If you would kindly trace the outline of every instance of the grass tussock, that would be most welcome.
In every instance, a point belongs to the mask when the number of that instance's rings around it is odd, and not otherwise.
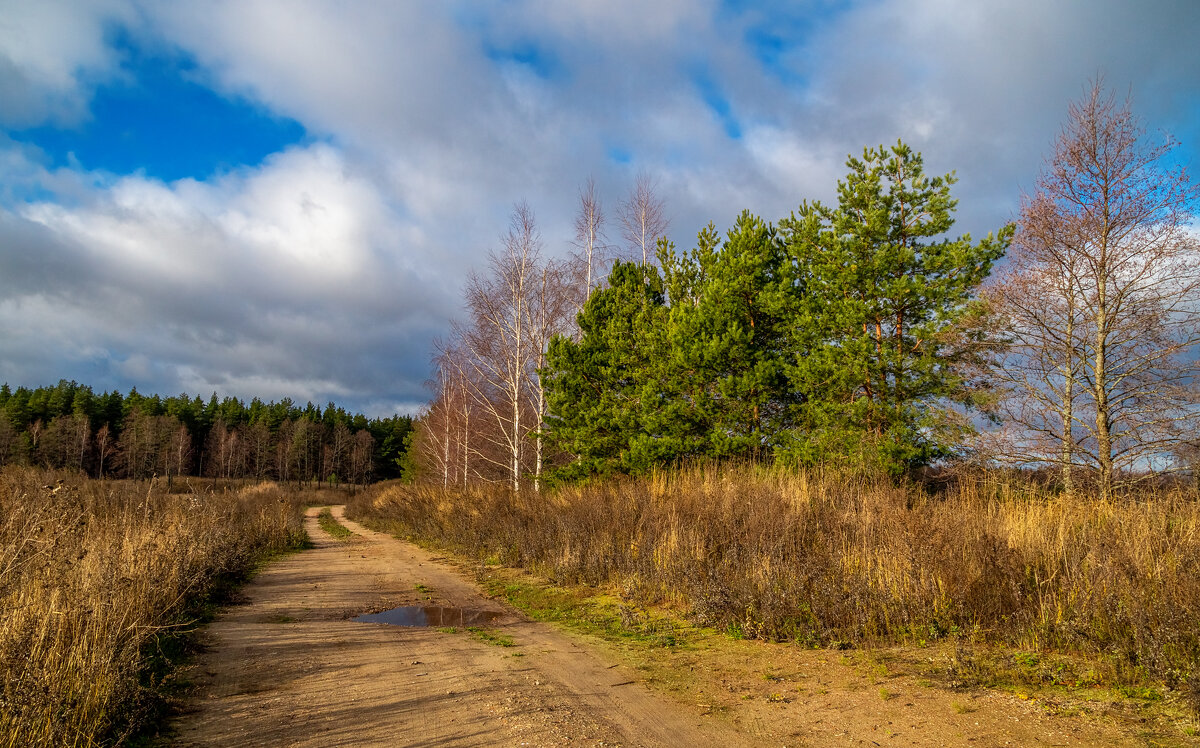
[[[85,746],[122,743],[155,714],[181,632],[190,627],[216,584],[243,576],[269,553],[296,547],[304,541],[299,503],[271,483],[231,491],[194,495],[168,493],[162,482],[101,482],[64,474],[7,468],[0,477],[0,746]]]
[[[1101,502],[1085,495],[1069,499],[995,473],[966,477],[938,495],[864,478],[829,477],[748,467],[695,468],[649,478],[568,487],[550,496],[485,490],[448,492],[436,487],[392,484],[372,490],[353,503],[349,513],[410,537],[430,540],[487,561],[525,567],[565,582],[613,585],[627,598],[682,607],[700,621],[739,637],[797,641],[815,646],[896,643],[921,644],[950,636],[962,643],[964,672],[979,665],[971,646],[992,643],[1027,652],[1056,651],[1086,655],[1101,668],[1086,675],[1093,681],[1132,685],[1151,679],[1181,691],[1195,709],[1200,704],[1200,501],[1184,489],[1159,490],[1129,501]]]

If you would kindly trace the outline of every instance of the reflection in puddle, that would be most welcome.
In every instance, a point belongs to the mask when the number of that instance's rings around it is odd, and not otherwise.
[[[377,623],[411,627],[426,627],[455,626],[460,627],[475,626],[491,622],[501,617],[501,613],[491,611],[433,606],[405,606],[372,614],[364,614],[351,619],[356,622]]]

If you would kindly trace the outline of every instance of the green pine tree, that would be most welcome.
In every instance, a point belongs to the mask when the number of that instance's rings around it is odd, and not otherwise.
[[[974,397],[962,367],[983,340],[961,324],[971,314],[975,290],[1007,247],[1012,231],[1008,228],[977,243],[968,236],[943,238],[951,228],[956,201],[949,195],[954,176],[926,177],[920,155],[901,142],[892,148],[866,149],[861,159],[848,159],[849,175],[839,184],[837,208],[808,202],[779,226],[803,293],[792,329],[788,377],[808,399],[797,409],[798,423],[783,453],[806,464],[841,459],[871,460],[894,475],[952,452],[968,423],[950,405],[971,406]]]
[[[719,246],[719,236],[711,224],[699,233],[696,249],[682,259],[666,253],[662,259],[671,295],[670,343],[675,379],[684,384],[684,397],[694,412],[692,422],[703,425],[705,436],[703,448],[695,451],[711,457],[754,456],[771,453],[777,435],[786,429],[798,398],[786,375],[788,332],[796,309],[798,288],[788,267],[783,245],[773,227],[745,210]]]
[[[609,286],[593,291],[578,316],[580,340],[558,336],[550,342],[543,374],[547,393],[548,414],[545,425],[549,444],[576,457],[570,464],[556,471],[558,479],[643,471],[662,458],[668,447],[659,443],[657,429],[666,400],[653,371],[662,357],[661,343],[667,317],[663,280],[656,267],[617,261],[609,276]]]

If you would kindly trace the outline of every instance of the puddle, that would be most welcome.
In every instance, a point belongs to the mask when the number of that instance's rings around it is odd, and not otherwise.
[[[351,619],[356,622],[377,623],[411,627],[459,627],[476,626],[489,623],[501,617],[501,613],[491,611],[450,607],[428,606],[406,606],[371,614],[364,614]]]

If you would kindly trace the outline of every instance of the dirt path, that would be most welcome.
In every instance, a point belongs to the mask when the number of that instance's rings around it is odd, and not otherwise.
[[[316,547],[274,563],[245,588],[246,604],[232,607],[205,631],[207,650],[194,667],[195,695],[175,725],[177,745],[398,746],[556,745],[737,746],[751,743],[724,723],[663,700],[639,684],[633,671],[610,663],[544,625],[527,622],[500,602],[483,597],[471,582],[427,552],[346,520],[339,506],[333,515],[358,535],[347,541],[332,540],[316,523],[317,508],[309,510],[305,525]],[[516,646],[506,647],[484,641],[463,629],[411,628],[349,621],[354,615],[404,605],[437,605],[486,610],[502,614],[489,628],[512,639]]]

